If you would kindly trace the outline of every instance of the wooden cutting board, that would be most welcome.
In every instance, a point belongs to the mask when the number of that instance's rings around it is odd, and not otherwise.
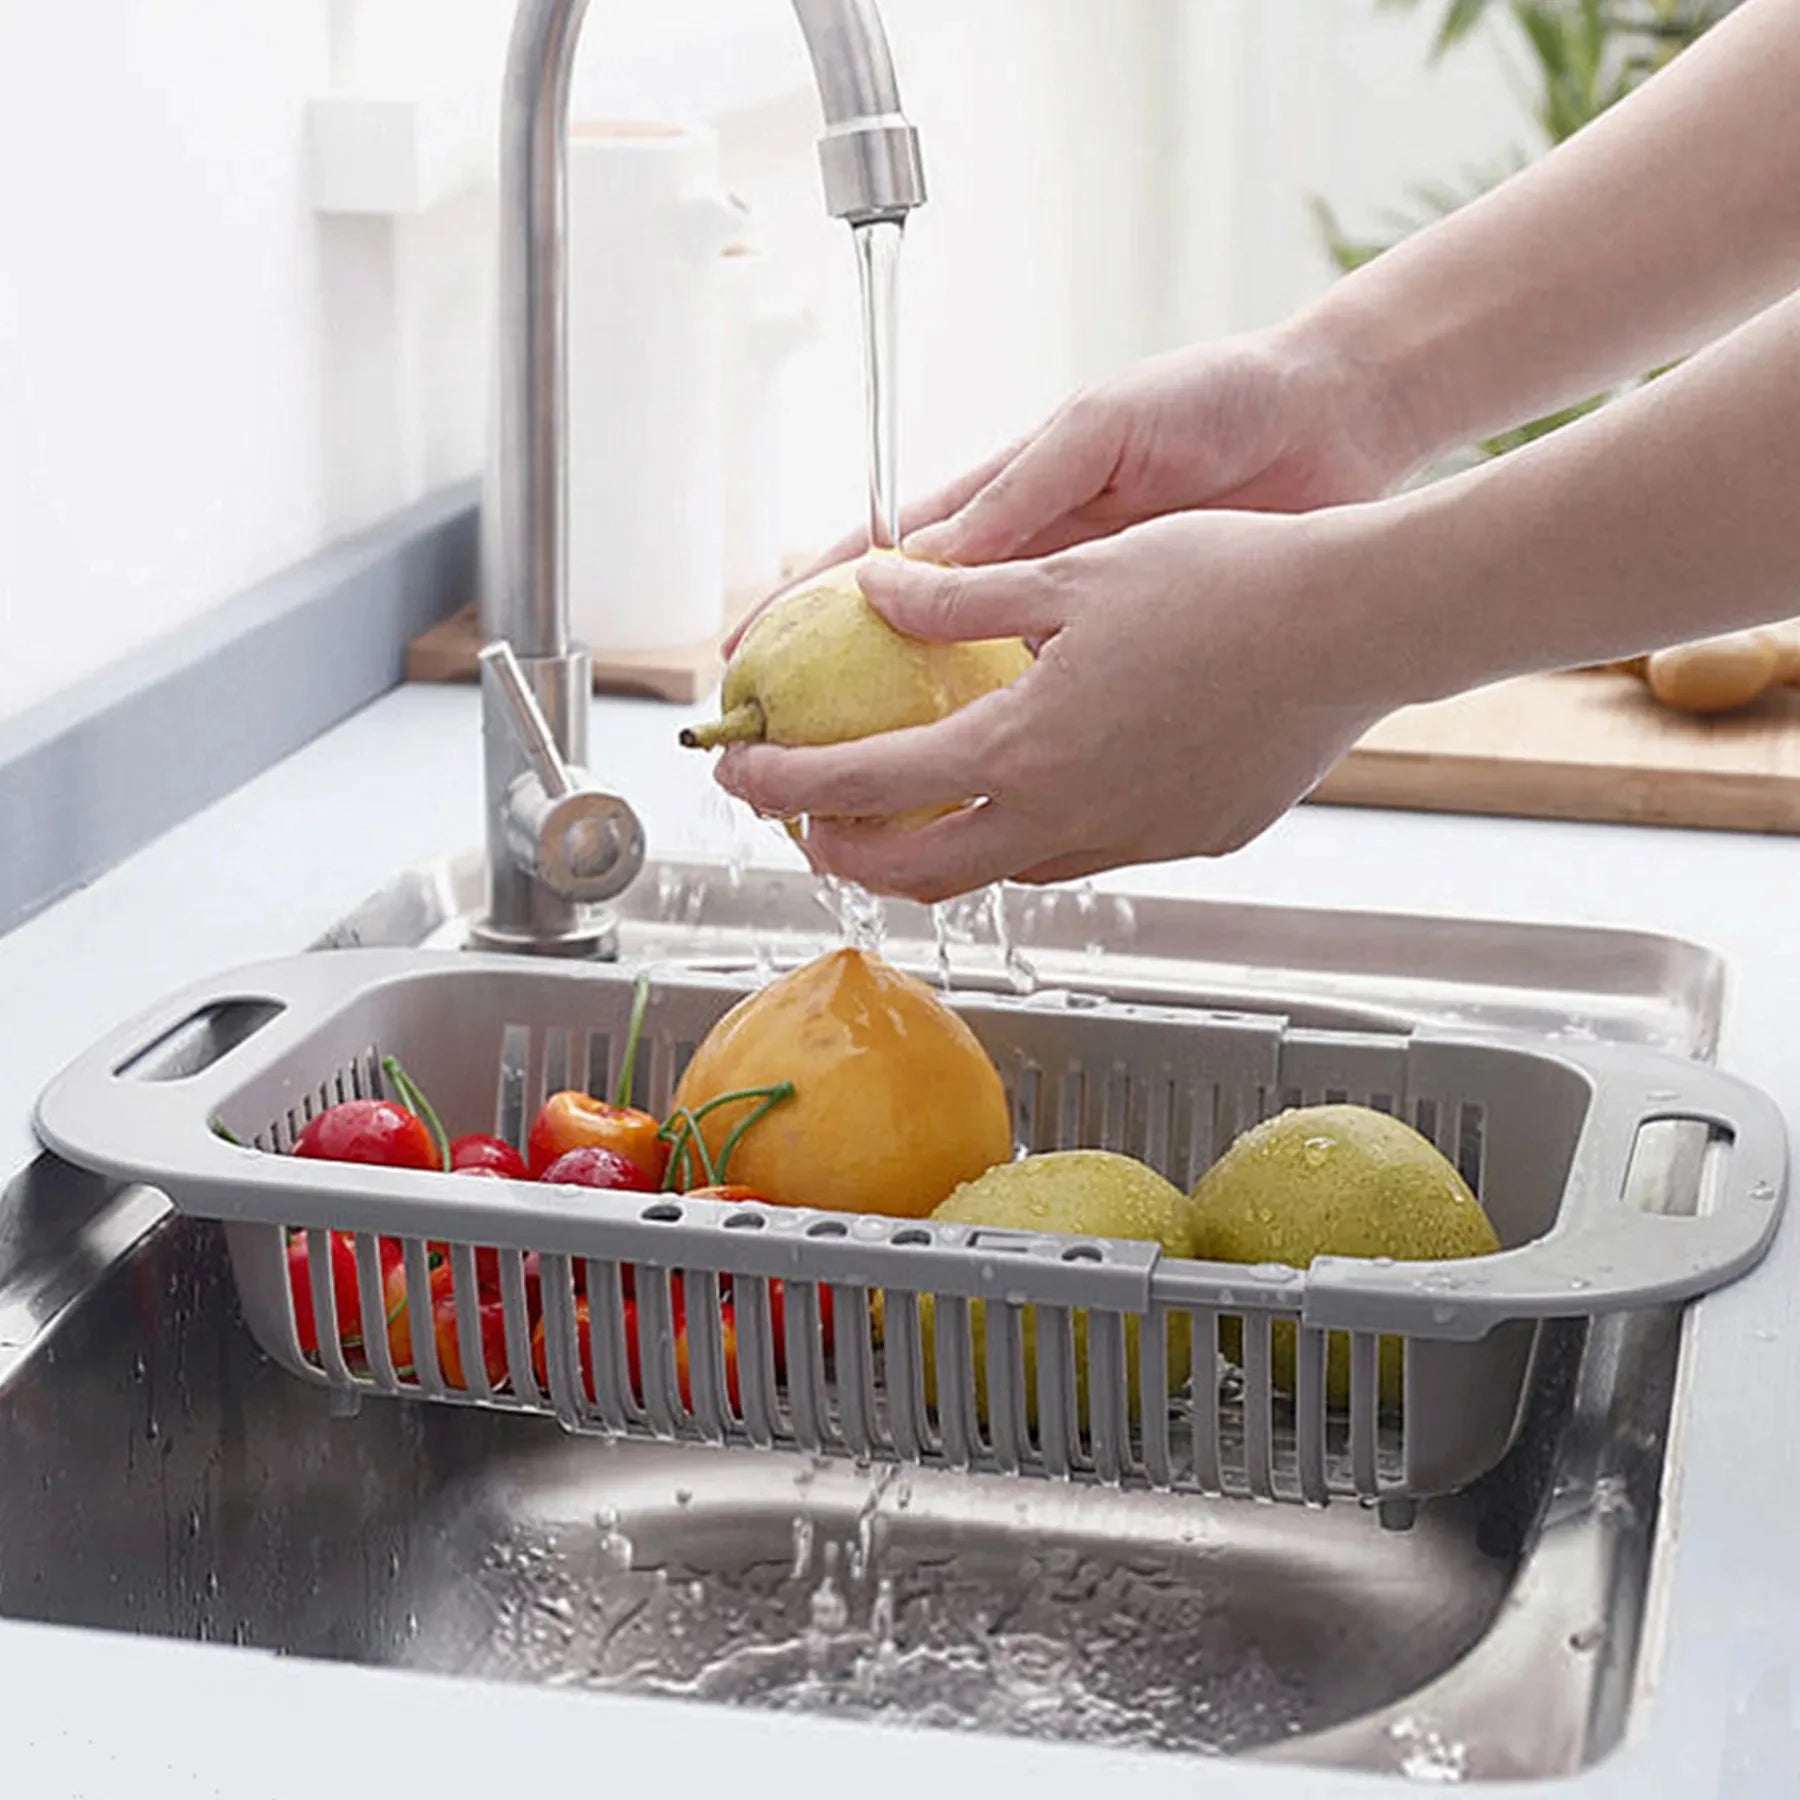
[[[1800,834],[1800,687],[1777,688],[1741,713],[1704,720],[1670,711],[1653,700],[1641,682],[1628,675],[1584,672],[1523,677],[1438,703],[1403,710],[1368,733],[1316,790],[1314,800],[1337,804]]]

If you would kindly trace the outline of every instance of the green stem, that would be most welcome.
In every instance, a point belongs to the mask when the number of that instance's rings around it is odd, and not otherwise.
[[[210,1128],[213,1134],[234,1147],[245,1147],[242,1141],[226,1127],[221,1118],[215,1115],[210,1122]]]
[[[745,1132],[776,1106],[794,1096],[795,1088],[792,1082],[784,1081],[767,1089],[761,1101],[732,1128],[725,1139],[718,1156],[718,1174],[715,1181],[723,1181],[732,1153]]]
[[[381,1064],[384,1075],[393,1086],[402,1104],[424,1123],[439,1153],[442,1168],[446,1173],[452,1169],[448,1135],[439,1117],[423,1092],[393,1056],[383,1056]]]
[[[760,703],[753,700],[741,703],[727,710],[719,720],[683,729],[679,735],[679,741],[684,747],[708,750],[734,743],[764,741],[766,728],[764,712]]]
[[[627,1036],[613,1103],[620,1108],[629,1107],[639,1043],[650,994],[650,976],[646,971],[639,974],[635,983]]]
[[[673,1154],[681,1158],[684,1178],[688,1168],[687,1157],[690,1145],[698,1156],[706,1176],[706,1185],[717,1185],[718,1177],[703,1135],[698,1128],[698,1113],[684,1107],[675,1109],[670,1119],[680,1118],[683,1122],[681,1138]],[[667,1132],[668,1126],[666,1122],[659,1135]]]

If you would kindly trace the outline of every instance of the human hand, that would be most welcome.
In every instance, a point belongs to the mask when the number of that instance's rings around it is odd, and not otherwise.
[[[904,511],[901,536],[908,551],[927,560],[972,564],[1043,556],[1172,512],[1199,508],[1291,512],[1378,496],[1404,477],[1417,459],[1400,399],[1376,375],[1304,318],[1287,327],[1192,347],[1149,360],[1072,397],[1045,423]],[[870,541],[864,528],[848,533],[794,576],[794,583],[866,552]],[[746,619],[726,642],[728,654],[750,621]]]
[[[1123,864],[1227,852],[1251,840],[1307,792],[1359,735],[1397,701],[1384,687],[1384,661],[1343,590],[1361,508],[1294,518],[1241,513],[1184,513],[1039,559],[957,569],[892,558],[873,561],[859,575],[869,599],[896,628],[928,641],[1018,635],[1042,645],[1034,666],[1015,682],[935,724],[823,748],[732,747],[721,760],[717,777],[727,789],[766,813],[810,819],[803,847],[814,868],[884,891],[935,901],[1006,877],[1031,883],[1073,878]],[[959,810],[916,829],[854,823],[947,804]]]

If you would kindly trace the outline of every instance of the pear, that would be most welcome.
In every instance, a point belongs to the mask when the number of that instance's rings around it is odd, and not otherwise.
[[[1288,1110],[1251,1128],[1208,1170],[1195,1189],[1196,1256],[1210,1260],[1307,1266],[1318,1255],[1384,1256],[1403,1261],[1472,1257],[1500,1249],[1492,1224],[1460,1173],[1429,1141],[1396,1117],[1359,1106],[1341,1104]],[[1272,1327],[1272,1376],[1278,1391],[1294,1392],[1296,1338],[1293,1323],[1277,1320]],[[1348,1338],[1332,1332],[1327,1347],[1327,1398],[1340,1406],[1349,1399]],[[1401,1340],[1383,1337],[1379,1349],[1381,1402],[1396,1407],[1402,1399]],[[1229,1358],[1241,1361],[1241,1327],[1236,1319],[1221,1320],[1222,1347]]]
[[[1195,1209],[1189,1197],[1146,1165],[1128,1156],[1088,1149],[1038,1154],[997,1166],[955,1190],[931,1215],[934,1220],[959,1224],[1153,1241],[1172,1257],[1193,1255]],[[1185,1316],[1167,1322],[1166,1360],[1169,1392],[1186,1382],[1191,1362],[1191,1329]],[[1025,1307],[1020,1321],[1028,1422],[1035,1423],[1037,1411],[1037,1331],[1034,1307]],[[1089,1361],[1086,1311],[1077,1307],[1071,1315],[1078,1416],[1086,1418]],[[974,1301],[970,1309],[977,1402],[985,1417],[987,1398],[984,1302]],[[934,1301],[922,1294],[919,1303],[926,1395],[936,1400]],[[1139,1409],[1141,1360],[1139,1333],[1150,1327],[1127,1320],[1125,1335],[1128,1391],[1133,1414]]]
[[[752,624],[727,663],[722,682],[720,719],[682,731],[681,742],[691,748],[710,749],[738,742],[767,742],[787,746],[827,745],[938,721],[981,695],[1011,683],[1031,665],[1030,653],[1018,638],[931,644],[905,636],[888,625],[864,598],[855,576],[855,561],[835,566],[777,598]]]

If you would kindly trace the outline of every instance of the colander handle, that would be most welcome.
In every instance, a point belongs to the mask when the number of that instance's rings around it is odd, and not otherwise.
[[[1308,1271],[1304,1315],[1309,1325],[1472,1341],[1509,1319],[1595,1314],[1688,1299],[1725,1284],[1755,1265],[1767,1251],[1786,1201],[1788,1133],[1781,1111],[1761,1091],[1707,1066],[1626,1048],[1586,1047],[1562,1056],[1590,1078],[1594,1097],[1571,1164],[1559,1223],[1549,1234],[1521,1247],[1477,1260],[1377,1265],[1358,1259],[1317,1259]],[[1705,1124],[1724,1138],[1712,1207],[1694,1217],[1647,1213],[1624,1200],[1627,1176],[1642,1129],[1661,1122]]]
[[[406,965],[384,951],[341,951],[254,965],[197,983],[127,1022],[83,1053],[52,1082],[39,1099],[35,1116],[37,1133],[49,1148],[78,1166],[110,1174],[151,1172],[154,1167],[191,1167],[196,1136],[239,1083],[246,1052],[254,1044],[258,1060],[265,1063],[316,1029],[325,1011]],[[224,1024],[225,1036],[217,1046],[195,1046],[193,1068],[183,1068],[185,1028],[202,1032],[209,1021]],[[126,1143],[151,1151],[151,1159],[119,1157],[115,1146]],[[157,1145],[168,1145],[167,1157],[155,1157]],[[220,1152],[232,1147],[215,1139]]]

